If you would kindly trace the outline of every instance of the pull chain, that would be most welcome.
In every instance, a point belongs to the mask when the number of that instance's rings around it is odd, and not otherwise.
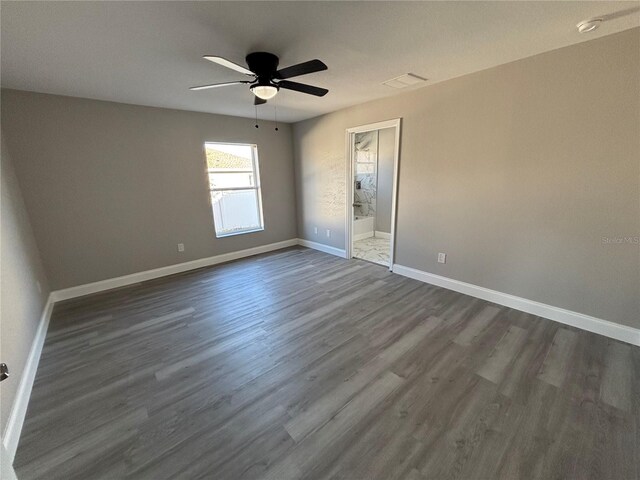
[[[257,110],[257,105],[254,105],[255,111],[255,123],[256,121],[255,128],[258,129],[259,127],[258,123]]]
[[[275,131],[278,131],[278,127],[277,112],[277,106],[274,102],[274,106],[275,126]]]

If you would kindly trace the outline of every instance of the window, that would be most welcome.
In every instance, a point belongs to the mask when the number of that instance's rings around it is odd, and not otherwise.
[[[263,221],[257,151],[257,145],[211,143],[205,142],[206,162],[216,237],[221,237],[264,230]]]

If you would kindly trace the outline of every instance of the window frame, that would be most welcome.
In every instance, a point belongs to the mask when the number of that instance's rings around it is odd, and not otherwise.
[[[222,238],[251,233],[261,232],[265,230],[261,185],[257,144],[243,143],[237,143],[213,141],[206,141],[204,144],[205,170],[209,193],[208,194],[215,235],[218,238]],[[250,147],[252,156],[251,160],[253,180],[254,186],[232,187],[220,187],[216,188],[211,186],[210,175],[220,169],[209,168],[206,155],[207,145],[229,145]],[[216,228],[215,219],[215,214],[212,196],[212,192],[241,191],[246,191],[253,190],[257,198],[256,206],[260,226],[257,228],[251,228],[224,233],[219,233]],[[232,169],[224,171],[227,173],[234,173]],[[245,172],[245,170],[240,171]]]

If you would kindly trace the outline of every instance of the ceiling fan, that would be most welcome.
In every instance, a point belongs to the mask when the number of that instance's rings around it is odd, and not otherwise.
[[[216,56],[204,56],[203,58],[254,78],[250,80],[244,80],[220,83],[191,87],[190,90],[200,90],[242,84],[249,84],[252,92],[255,96],[254,101],[255,105],[263,104],[276,95],[280,88],[292,90],[321,97],[328,93],[327,89],[290,81],[286,79],[320,71],[327,70],[327,66],[322,61],[315,59],[278,70],[279,59],[276,55],[265,52],[256,52],[246,55],[248,69],[222,57]]]

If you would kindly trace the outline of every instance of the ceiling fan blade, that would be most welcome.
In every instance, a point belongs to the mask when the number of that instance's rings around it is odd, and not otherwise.
[[[287,67],[276,72],[274,78],[277,79],[286,79],[320,71],[327,70],[328,67],[321,61],[316,59],[305,62]]]
[[[267,103],[267,100],[262,99],[254,95],[254,105],[261,105]]]
[[[253,72],[245,67],[241,66],[222,57],[216,56],[205,55],[203,58],[210,61],[226,67],[246,75],[255,76]]]
[[[233,82],[228,82],[212,84],[204,85],[200,86],[190,87],[190,90],[194,91],[227,86],[242,84],[248,84],[252,82],[248,81],[235,81]]]
[[[329,93],[327,89],[322,88],[300,83],[290,81],[286,80],[277,83],[279,87],[296,91],[317,96],[321,97]]]

